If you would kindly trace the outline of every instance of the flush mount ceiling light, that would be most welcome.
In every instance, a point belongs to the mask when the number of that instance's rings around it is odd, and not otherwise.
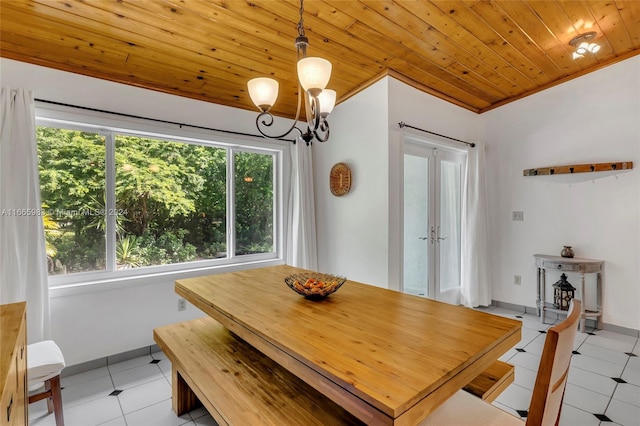
[[[308,145],[314,140],[325,143],[329,137],[329,125],[327,118],[335,105],[336,97],[336,92],[325,88],[330,78],[332,65],[328,60],[317,57],[307,57],[308,39],[305,35],[303,17],[304,8],[301,0],[299,13],[298,36],[295,40],[298,61],[297,66],[298,83],[299,87],[297,109],[294,123],[287,131],[279,135],[270,135],[265,132],[272,125],[274,120],[273,116],[269,111],[277,99],[279,84],[275,79],[264,77],[255,78],[248,81],[247,85],[250,97],[261,112],[256,119],[256,126],[262,135],[269,138],[279,139],[289,135],[292,131],[296,131],[301,139]],[[296,126],[300,118],[301,106],[303,97],[305,105],[307,128],[304,132]]]
[[[586,33],[580,34],[573,38],[569,43],[572,46],[576,48],[572,56],[574,60],[580,58],[584,57],[587,52],[594,53],[598,52],[600,50],[600,46],[596,43],[590,42],[595,38],[597,33],[592,31]]]

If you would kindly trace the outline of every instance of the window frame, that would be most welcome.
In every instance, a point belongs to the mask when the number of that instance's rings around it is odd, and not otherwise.
[[[136,285],[145,285],[214,273],[227,272],[255,267],[284,264],[285,244],[285,208],[288,204],[288,192],[283,189],[289,186],[288,172],[290,168],[289,142],[268,140],[258,137],[235,135],[167,123],[153,123],[147,120],[93,111],[78,111],[71,107],[52,108],[36,103],[36,125],[99,133],[105,137],[105,175],[106,209],[115,208],[115,135],[137,136],[227,149],[226,209],[227,213],[227,257],[129,269],[92,271],[48,276],[49,288],[59,295],[63,295]],[[249,254],[239,256],[235,254],[234,177],[234,155],[237,151],[271,155],[273,160],[273,252]],[[108,216],[105,236],[107,269],[112,261],[115,265],[115,216]]]

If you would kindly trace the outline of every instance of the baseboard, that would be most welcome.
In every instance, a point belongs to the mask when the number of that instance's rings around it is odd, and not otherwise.
[[[153,345],[144,347],[109,356],[104,357],[81,363],[65,367],[61,374],[62,378],[92,370],[125,361],[147,355],[151,355],[161,351],[160,347],[155,344]]]
[[[536,307],[532,307],[505,302],[492,300],[492,305],[498,307],[511,310],[520,311],[527,314],[538,315]],[[637,338],[640,337],[640,330],[620,326],[604,323],[603,325],[603,329],[621,334],[632,336]],[[550,312],[545,314],[545,317],[559,319],[565,318],[566,314]],[[594,329],[597,325],[595,320],[591,319],[586,319],[586,327]]]

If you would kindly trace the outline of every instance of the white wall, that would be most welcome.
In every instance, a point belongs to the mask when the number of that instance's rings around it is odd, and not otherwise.
[[[383,79],[362,92],[337,106],[329,118],[331,133],[328,143],[314,143],[313,151],[316,215],[318,239],[318,267],[320,271],[344,275],[349,279],[383,287],[387,286],[388,233],[387,132],[387,79]],[[347,162],[352,170],[352,187],[349,193],[340,197],[332,196],[329,187],[329,171],[336,162]]]
[[[186,311],[177,312],[177,296],[174,292],[173,279],[160,277],[156,279],[145,280],[142,285],[133,282],[117,285],[117,288],[96,291],[92,289],[80,290],[51,290],[52,338],[57,342],[64,354],[67,365],[73,365],[154,344],[152,329],[158,326],[202,316],[201,312],[188,303]],[[202,126],[255,134],[255,113],[147,90],[0,58],[0,82],[4,86],[34,90],[35,98],[111,111]]]
[[[480,115],[485,129],[484,138],[487,143],[487,168],[492,244],[492,260],[494,275],[493,299],[533,307],[536,296],[536,272],[533,255],[537,253],[559,255],[563,245],[572,245],[577,256],[605,260],[604,293],[604,322],[640,330],[640,137],[640,56],[622,62]],[[617,173],[604,172],[567,175],[523,177],[523,169],[559,165],[606,162],[634,161],[634,170]],[[511,211],[524,211],[524,222],[512,222]],[[547,287],[559,279],[558,273],[550,273],[547,278]],[[513,275],[522,275],[522,286],[513,285]],[[579,275],[569,275],[569,281],[576,286],[579,282]]]

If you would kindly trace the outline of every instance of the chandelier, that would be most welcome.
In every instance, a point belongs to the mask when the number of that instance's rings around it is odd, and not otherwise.
[[[274,121],[274,117],[269,111],[276,101],[280,84],[274,79],[266,77],[260,77],[249,80],[247,84],[250,97],[253,102],[261,111],[256,120],[256,126],[259,132],[265,137],[275,139],[284,138],[292,132],[298,132],[298,137],[306,142],[307,146],[314,140],[325,143],[329,137],[329,125],[327,118],[333,109],[336,99],[336,91],[325,88],[329,81],[332,67],[331,62],[323,58],[307,56],[308,39],[305,35],[303,16],[304,9],[303,0],[300,0],[298,35],[295,40],[297,55],[298,96],[297,109],[294,122],[286,132],[278,135],[268,134],[267,131]],[[306,131],[302,130],[296,126],[300,118],[301,106],[304,98],[306,121]]]
[[[571,46],[576,48],[571,57],[575,60],[583,57],[588,52],[595,54],[600,50],[600,46],[596,43],[590,41],[596,37],[597,33],[593,31],[589,32],[575,36],[569,43]]]

